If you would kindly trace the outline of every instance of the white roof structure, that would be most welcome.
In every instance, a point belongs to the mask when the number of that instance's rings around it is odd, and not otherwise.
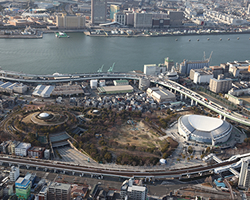
[[[49,114],[44,112],[42,113],[40,113],[39,116],[41,118],[45,118],[49,117]]]
[[[224,120],[218,118],[214,118],[200,115],[186,115],[181,117],[180,117],[178,121],[178,131],[180,134],[185,136],[188,140],[192,140],[200,142],[209,143],[214,145],[217,144],[226,142],[230,136],[232,131],[233,127],[231,124]]]
[[[219,127],[223,124],[223,120],[217,118],[213,118],[200,115],[191,115],[187,118],[189,119],[189,123],[197,130],[204,131],[211,131]]]
[[[50,85],[46,86],[47,85],[38,85],[35,89],[33,93],[31,94],[35,96],[46,97],[50,97],[50,96],[53,91],[55,87]]]

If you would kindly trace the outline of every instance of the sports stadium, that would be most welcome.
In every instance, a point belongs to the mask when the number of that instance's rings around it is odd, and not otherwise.
[[[183,136],[187,141],[194,141],[196,142],[209,144],[216,145],[226,142],[229,138],[231,134],[233,127],[231,124],[226,121],[222,120],[223,119],[209,117],[200,115],[184,115],[186,116],[181,116],[178,120],[178,130],[179,134]]]

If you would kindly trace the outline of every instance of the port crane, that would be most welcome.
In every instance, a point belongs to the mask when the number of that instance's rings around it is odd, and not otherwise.
[[[108,70],[108,72],[113,72],[113,71],[115,64],[114,62],[113,64]]]
[[[204,58],[205,62],[207,59],[209,63],[210,62],[213,52],[212,50],[211,53],[209,57],[209,58],[206,59],[205,50],[204,52]]]
[[[102,64],[101,69],[100,67],[97,71],[98,73],[102,73],[103,71],[104,64],[103,66]]]

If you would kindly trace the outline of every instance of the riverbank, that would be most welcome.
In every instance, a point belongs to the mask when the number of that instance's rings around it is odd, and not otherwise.
[[[178,33],[180,34],[175,33],[157,34],[141,34],[143,33],[137,34],[103,34],[92,34],[88,31],[84,31],[84,33],[86,36],[95,37],[160,37],[177,36],[192,36],[212,35],[223,35],[240,34],[250,34],[250,31],[240,32],[221,32],[203,33]]]
[[[42,33],[38,35],[0,35],[0,39],[41,39],[43,38],[43,34]]]

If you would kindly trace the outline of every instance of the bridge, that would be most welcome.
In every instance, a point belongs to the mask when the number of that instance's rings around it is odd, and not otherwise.
[[[181,100],[189,98],[191,99],[191,105],[196,105],[200,104],[219,114],[221,118],[223,117],[224,119],[228,118],[232,120],[250,127],[250,119],[247,117],[238,113],[234,112],[230,110],[209,100],[206,100],[206,98],[199,94],[173,81],[165,79],[161,79],[156,76],[148,76],[144,74],[138,73],[125,73],[121,72],[103,73],[89,73],[59,74],[57,73],[53,75],[36,75],[30,74],[20,73],[9,71],[0,70],[0,80],[19,82],[34,84],[53,84],[63,82],[68,82],[72,81],[76,82],[81,81],[95,79],[125,79],[134,80],[147,79],[151,82],[156,84],[161,85],[169,89],[175,93],[179,92],[181,96]]]

